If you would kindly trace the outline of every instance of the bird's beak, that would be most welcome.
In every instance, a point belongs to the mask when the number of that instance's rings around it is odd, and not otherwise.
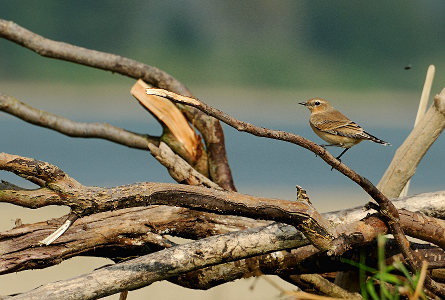
[[[306,106],[306,102],[299,102],[301,103],[297,103],[304,106]]]

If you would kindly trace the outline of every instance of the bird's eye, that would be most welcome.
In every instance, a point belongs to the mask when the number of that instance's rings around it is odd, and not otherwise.
[[[320,101],[317,100],[316,102],[315,100],[315,104],[316,106],[320,105]]]

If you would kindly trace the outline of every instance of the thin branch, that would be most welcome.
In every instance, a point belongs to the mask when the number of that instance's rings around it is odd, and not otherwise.
[[[159,138],[131,132],[105,123],[92,123],[76,122],[66,118],[41,110],[32,107],[6,94],[0,93],[0,110],[10,114],[32,124],[54,130],[71,137],[92,138],[98,138],[107,140],[133,148],[147,150],[148,148],[147,144],[151,143],[155,145],[159,143]]]
[[[291,275],[287,277],[289,282],[293,283],[298,285],[299,282],[303,282],[310,285],[314,289],[318,292],[331,297],[338,297],[338,299],[351,299],[358,300],[363,299],[359,294],[355,293],[351,293],[341,288],[335,284],[324,278],[320,275],[316,274],[303,274],[301,275]],[[331,299],[330,297],[325,299]],[[317,299],[316,297],[312,299]],[[297,296],[297,294],[294,295]]]
[[[82,185],[74,179],[69,176],[56,166],[45,162],[24,157],[5,153],[0,153],[0,169],[12,172],[21,177],[26,179],[31,178],[36,178],[45,182],[45,186],[55,191],[61,191],[67,189],[75,189],[81,187]]]
[[[22,27],[11,21],[0,19],[0,37],[4,38],[27,48],[43,56],[72,62],[116,73],[136,79],[141,79],[155,87],[164,88],[185,95],[192,96],[191,92],[181,83],[172,76],[161,70],[155,67],[127,58],[121,56],[80,47],[69,44],[48,39],[34,33]],[[228,163],[227,158],[222,127],[218,120],[210,117],[198,110],[187,106],[179,106],[181,110],[185,113],[190,122],[200,131],[205,141],[208,154],[209,167],[211,179],[220,186],[227,190],[236,190]]]

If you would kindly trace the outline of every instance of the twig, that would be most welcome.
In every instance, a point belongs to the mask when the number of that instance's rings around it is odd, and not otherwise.
[[[411,298],[410,296],[410,300],[417,300],[421,294],[421,292],[423,288],[423,284],[427,273],[428,263],[424,261],[423,260],[421,271],[419,275],[419,279],[418,279],[416,288],[415,292]]]
[[[281,140],[296,144],[313,152],[334,168],[362,187],[380,206],[380,213],[384,216],[393,235],[398,242],[404,256],[413,270],[420,270],[421,263],[418,257],[409,249],[409,243],[400,226],[399,221],[399,215],[397,210],[388,198],[380,191],[367,179],[357,173],[335,158],[322,147],[300,136],[282,131],[271,130],[240,121],[230,116],[225,113],[210,106],[197,99],[183,96],[167,91],[160,89],[147,89],[147,94],[160,96],[175,102],[195,107],[240,131],[244,131],[257,136]],[[438,285],[427,276],[425,282],[428,288],[445,297],[445,289]],[[346,249],[340,247],[336,248],[335,243],[329,252],[333,254],[337,254]],[[441,117],[444,118],[443,122],[445,127],[445,116],[441,112]],[[445,88],[444,90],[444,99],[445,97]],[[339,245],[344,243],[340,241]]]
[[[333,297],[340,297],[338,298],[331,298],[327,297],[319,298],[306,298],[309,299],[352,299],[359,300],[363,298],[359,294],[351,293],[341,288],[335,284],[324,278],[320,275],[316,274],[303,274],[301,275],[292,275],[288,276],[289,280],[293,282],[300,281],[300,280],[311,285],[314,289],[328,296]]]

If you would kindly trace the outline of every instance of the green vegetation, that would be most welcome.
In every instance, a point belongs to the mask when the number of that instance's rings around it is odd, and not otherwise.
[[[379,236],[377,240],[378,262],[378,269],[377,269],[365,265],[365,255],[363,252],[360,257],[360,264],[350,260],[343,260],[346,262],[359,268],[361,291],[362,299],[385,300],[396,300],[401,298],[401,296],[411,299],[416,299],[419,297],[426,299],[423,290],[422,292],[424,274],[416,273],[413,277],[401,261],[397,261],[390,265],[386,265],[385,260],[385,236]]]
[[[438,70],[445,68],[445,58],[443,54],[445,39],[444,1],[438,0],[425,2],[409,0],[359,2],[355,1],[326,2],[322,1],[295,1],[287,0],[278,2],[253,0],[239,1],[195,0],[140,1],[80,1],[62,2],[55,0],[31,1],[4,0],[1,5],[2,17],[49,38],[103,51],[119,54],[156,66],[170,73],[186,84],[206,84],[214,86],[224,86],[231,85],[247,87],[269,86],[279,88],[324,88],[375,89],[389,88],[417,89],[424,76],[428,64],[435,64]],[[0,40],[0,78],[11,80],[73,80],[81,82],[103,82],[109,80],[109,75],[71,64],[45,59],[6,40]],[[436,81],[443,82],[445,77],[444,72],[438,72]],[[403,70],[407,64],[412,64],[412,70]]]

